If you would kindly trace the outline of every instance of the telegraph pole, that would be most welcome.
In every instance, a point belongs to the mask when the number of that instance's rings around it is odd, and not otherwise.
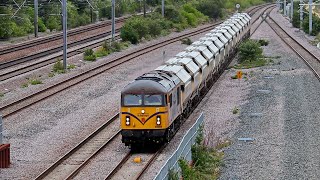
[[[313,0],[309,0],[309,35],[311,35],[312,31],[312,6]]]
[[[294,6],[294,4],[293,0],[291,0],[291,23],[293,20],[293,15],[294,11],[293,13]]]
[[[64,70],[66,70],[67,66],[67,3],[66,1],[68,0],[62,0],[62,8],[63,24],[63,62]]]
[[[164,0],[162,0],[162,17],[164,17],[164,7],[165,9],[164,4]]]
[[[284,7],[283,11],[284,9],[284,16],[286,16],[287,15],[286,10],[286,0],[284,0],[283,9]]]
[[[112,41],[114,41],[115,33],[115,0],[112,0]]]
[[[35,37],[38,37],[38,0],[34,0],[34,33]]]
[[[300,29],[302,29],[303,21],[303,14],[304,10],[303,9],[303,5],[300,5]],[[300,0],[300,4],[303,4],[303,0]]]

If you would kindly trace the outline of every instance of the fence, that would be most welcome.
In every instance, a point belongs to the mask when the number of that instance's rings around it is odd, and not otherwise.
[[[191,161],[191,147],[195,142],[195,140],[198,134],[198,130],[201,124],[203,123],[204,117],[203,112],[198,118],[196,122],[188,131],[183,138],[177,149],[166,162],[157,175],[154,179],[155,180],[167,180],[168,178],[170,169],[172,169],[176,171],[179,171],[179,167],[178,162],[179,159],[183,158],[186,160]]]
[[[10,144],[3,144],[3,123],[1,113],[0,115],[0,168],[8,168],[10,164]]]

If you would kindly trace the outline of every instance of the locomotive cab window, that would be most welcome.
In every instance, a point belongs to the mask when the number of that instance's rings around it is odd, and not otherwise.
[[[144,105],[149,106],[158,106],[163,105],[163,95],[144,95]]]
[[[142,95],[126,94],[125,96],[124,94],[123,101],[124,106],[137,106],[142,105]]]
[[[170,108],[172,105],[172,93],[171,95],[170,93],[169,98]]]

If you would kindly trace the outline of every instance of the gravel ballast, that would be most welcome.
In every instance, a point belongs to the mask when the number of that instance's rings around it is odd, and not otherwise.
[[[11,143],[11,157],[12,163],[9,169],[1,169],[0,174],[1,178],[6,179],[30,179],[34,178],[48,167],[60,157],[81,141],[93,131],[119,111],[119,106],[120,92],[122,88],[137,77],[162,65],[164,61],[188,47],[179,41],[139,57],[129,62],[112,69],[102,74],[68,89],[49,98],[5,119],[4,120],[4,143]],[[116,146],[108,151],[108,156],[113,157],[112,161],[105,159],[104,165],[98,167],[112,167],[119,162],[128,149],[120,142],[120,147]],[[4,101],[9,101],[21,96],[25,93],[37,90],[36,85],[11,95],[4,98]],[[85,178],[92,177],[92,172],[88,171],[80,174],[80,176]],[[73,73],[56,76],[56,80],[67,78]],[[139,46],[143,46],[167,38],[163,37],[148,43],[144,43]],[[194,41],[200,38],[203,34],[190,38]],[[123,52],[112,54],[113,58],[119,56],[125,52]],[[138,46],[128,49],[131,51],[136,51]],[[49,82],[38,87],[53,83],[55,80],[53,82]],[[110,128],[119,128],[119,122],[118,125]],[[161,56],[165,50],[165,57]],[[103,63],[103,59],[96,63]],[[178,35],[177,32],[170,36]],[[190,31],[188,30],[182,33]]]
[[[231,139],[233,143],[225,152],[225,166],[222,171],[221,179],[317,179],[320,175],[319,169],[320,159],[319,142],[320,132],[317,130],[320,128],[319,115],[319,102],[320,94],[318,90],[320,86],[319,82],[309,69],[298,56],[289,49],[286,46],[274,32],[264,23],[252,38],[257,39],[261,38],[269,40],[269,45],[264,48],[264,55],[274,57],[279,56],[272,65],[254,69],[250,73],[253,77],[249,78],[248,82],[250,86],[249,93],[246,103],[240,106],[239,125]],[[287,24],[285,19],[277,14],[271,16],[277,16],[277,21],[283,24]],[[239,141],[239,138],[252,138],[254,141]],[[305,46],[310,46],[307,42]]]

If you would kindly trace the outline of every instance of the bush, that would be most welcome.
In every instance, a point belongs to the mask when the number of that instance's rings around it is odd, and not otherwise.
[[[52,31],[52,30],[57,29],[55,30],[60,30],[61,28],[60,22],[62,21],[58,20],[58,18],[53,16],[49,16],[49,17],[46,22],[46,27]]]
[[[41,32],[45,32],[47,29],[42,19],[40,17],[38,20],[38,31]]]
[[[120,37],[121,37],[123,41],[129,41],[133,44],[137,43],[143,38],[151,37],[155,37],[161,35],[163,30],[170,29],[168,28],[172,27],[169,22],[168,22],[159,15],[160,14],[156,14],[146,18],[140,17],[134,17],[126,21],[125,25],[121,28],[121,32]]]
[[[58,73],[64,73],[64,69],[63,64],[59,58],[58,60],[53,66],[53,72]]]
[[[96,60],[96,56],[94,55],[87,55],[89,56],[84,56],[84,60],[89,61],[95,61]]]
[[[115,42],[111,42],[113,43],[111,44],[113,48],[113,52],[114,51],[118,52],[121,51],[121,44],[117,41],[113,41]]]
[[[43,84],[41,83],[43,82],[39,79],[35,78],[34,79],[30,79],[29,82],[31,85]]]
[[[180,22],[179,16],[180,14],[178,10],[175,6],[171,5],[167,5],[165,8],[165,18],[176,23]],[[159,14],[161,14],[162,10],[161,11],[161,6],[158,6],[155,11],[156,12]]]
[[[182,44],[191,45],[192,43],[191,39],[189,38],[185,38],[181,40]]]
[[[11,37],[14,32],[13,27],[16,26],[15,23],[10,21],[10,19],[4,16],[0,16],[0,39],[5,39]]]
[[[258,42],[260,45],[261,46],[267,46],[269,43],[269,41],[263,39],[259,39]]]
[[[240,45],[239,50],[239,59],[240,63],[246,61],[255,61],[262,56],[262,52],[263,52],[261,48],[259,43],[255,41],[251,40],[247,40]]]
[[[224,17],[223,16],[223,10],[222,12],[223,2],[222,4],[221,0],[206,0],[204,1],[203,1],[196,6],[197,9],[205,15],[210,16],[208,17],[215,19]]]
[[[318,16],[314,15],[312,17],[312,23],[313,23],[311,35],[316,36],[320,31],[320,18]],[[306,33],[309,33],[309,18],[304,18],[303,24],[303,28]]]
[[[90,56],[94,54],[94,51],[91,49],[86,49],[84,52],[84,56]]]

